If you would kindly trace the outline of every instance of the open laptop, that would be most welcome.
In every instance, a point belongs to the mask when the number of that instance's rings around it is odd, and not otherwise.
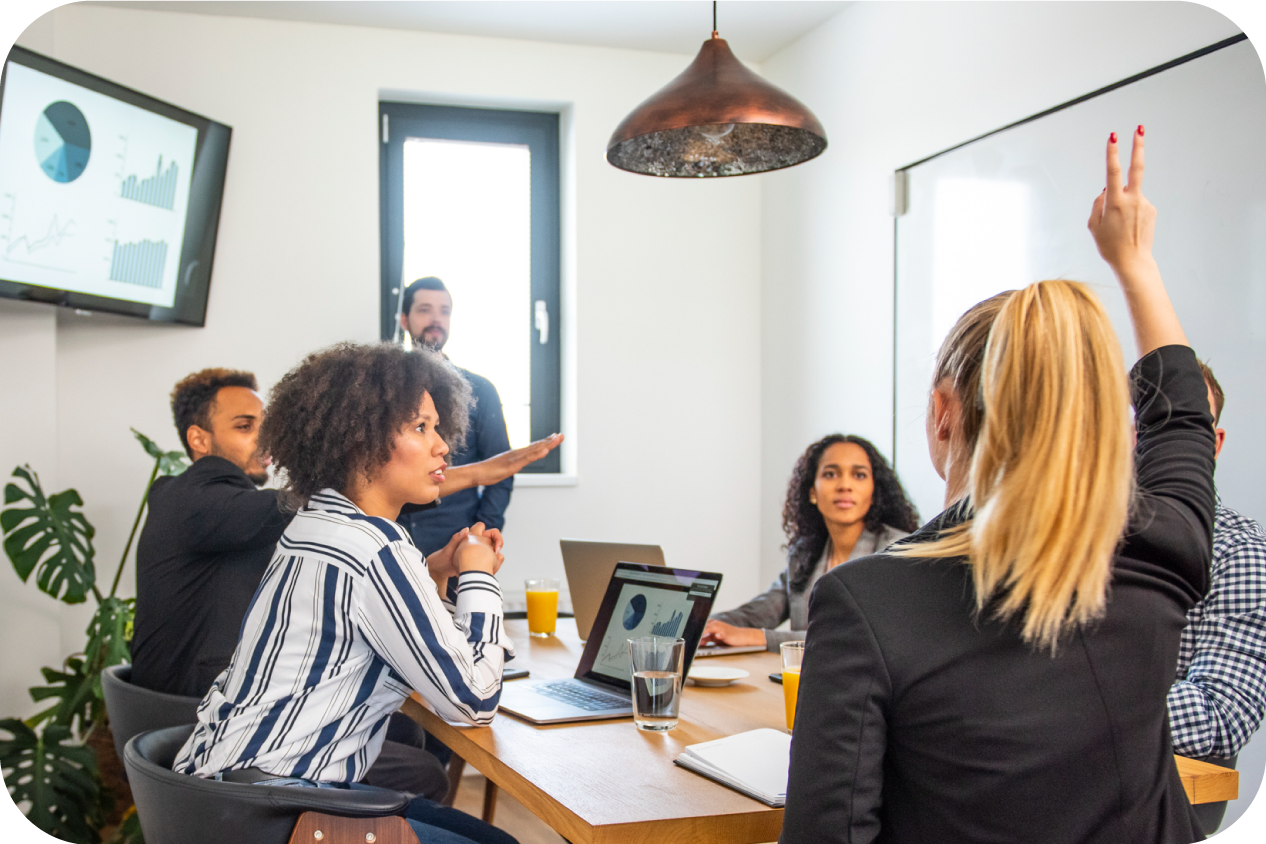
[[[617,563],[622,561],[664,567],[664,556],[660,546],[570,539],[560,539],[560,546],[577,630],[581,640],[587,640]]]
[[[683,674],[687,674],[722,578],[721,574],[681,570],[619,561],[612,574],[573,680],[523,680],[503,685],[499,709],[537,724],[609,719],[632,715],[629,639],[649,635],[681,637],[686,641]]]

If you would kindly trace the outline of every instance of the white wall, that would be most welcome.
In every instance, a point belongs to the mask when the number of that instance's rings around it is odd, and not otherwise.
[[[205,329],[157,326],[117,317],[34,313],[32,353],[45,371],[23,380],[0,366],[0,394],[17,406],[56,400],[33,431],[18,432],[0,453],[7,461],[28,460],[82,494],[97,533],[103,580],[115,565],[150,466],[128,431],[133,426],[173,448],[178,445],[166,403],[172,384],[190,371],[213,365],[252,369],[267,388],[306,353],[337,340],[376,340],[379,273],[377,103],[381,90],[449,102],[527,104],[563,110],[569,215],[564,312],[571,325],[575,426],[566,429],[580,481],[575,487],[517,489],[508,514],[505,581],[511,590],[526,576],[562,576],[559,536],[662,542],[670,563],[724,572],[723,601],[735,602],[756,591],[759,492],[759,179],[674,183],[617,172],[602,159],[608,134],[628,110],[680,71],[691,57],[420,33],[178,14],[75,5],[54,10],[29,30],[23,45],[233,126],[228,179]],[[0,714],[26,713],[25,694],[39,660],[0,655]],[[40,600],[0,582],[0,618]],[[62,610],[68,648],[76,645],[87,618]],[[6,331],[0,338],[0,359],[19,345]]]
[[[56,350],[53,312],[47,306],[0,300],[0,487],[17,480],[8,476],[15,466],[31,464],[46,492],[60,490],[56,443],[52,433],[56,420]],[[38,670],[43,666],[58,667],[70,649],[78,646],[72,641],[63,642],[61,631],[62,611],[58,603],[40,593],[34,585],[38,572],[31,572],[25,587],[6,558],[0,569],[0,643],[3,643],[0,691],[0,717],[33,712],[27,688],[43,682]]]
[[[770,580],[781,567],[779,513],[791,465],[809,442],[835,429],[872,438],[883,453],[892,454],[892,378],[893,226],[890,179],[896,168],[1237,33],[1237,27],[1215,11],[1189,3],[1033,3],[856,3],[764,63],[763,73],[809,105],[823,122],[831,145],[819,161],[767,178],[763,186],[762,356],[763,360],[761,542],[762,574]],[[1258,784],[1245,775],[1241,793],[1251,797]],[[1233,804],[1229,819],[1248,801]]]

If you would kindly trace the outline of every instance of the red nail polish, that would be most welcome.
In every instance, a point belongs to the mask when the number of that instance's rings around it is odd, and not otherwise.
[[[1140,124],[1137,130],[1138,134],[1140,137],[1144,136],[1144,128],[1142,124]]]
[[[1111,132],[1109,141],[1112,145],[1117,143],[1117,136],[1115,132]]]

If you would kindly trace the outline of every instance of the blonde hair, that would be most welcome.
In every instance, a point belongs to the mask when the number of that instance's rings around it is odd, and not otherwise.
[[[967,557],[973,574],[978,612],[996,598],[995,614],[1004,620],[1021,615],[1023,640],[1054,651],[1061,636],[1100,617],[1105,610],[1113,555],[1126,523],[1134,482],[1127,382],[1119,343],[1101,303],[1085,285],[1068,281],[1044,281],[981,303],[962,317],[938,355],[938,379],[950,378],[964,408],[964,422],[970,421],[969,405],[979,404],[979,431],[967,432],[966,441],[973,448],[968,487],[975,510],[971,519],[927,543],[907,546],[897,553],[920,557]],[[963,371],[975,367],[980,374],[977,388]],[[991,311],[995,315],[986,335],[979,326]]]

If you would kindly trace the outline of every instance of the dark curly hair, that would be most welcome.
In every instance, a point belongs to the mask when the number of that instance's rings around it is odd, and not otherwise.
[[[368,478],[391,459],[396,436],[414,417],[424,392],[431,395],[439,417],[438,431],[453,452],[462,446],[468,424],[472,388],[458,370],[441,355],[425,349],[409,352],[393,344],[360,345],[344,343],[313,353],[281,379],[271,391],[269,405],[260,430],[260,449],[272,456],[275,465],[284,472],[286,505],[292,509],[305,504],[312,495],[327,487],[346,492],[357,476]]]
[[[804,591],[829,537],[826,523],[816,505],[810,503],[809,494],[814,485],[822,456],[831,445],[846,442],[856,444],[864,450],[871,464],[874,489],[870,508],[864,518],[865,528],[875,531],[886,525],[911,533],[920,526],[916,509],[910,502],[895,472],[871,442],[856,435],[831,434],[810,445],[797,461],[791,477],[783,510],[782,523],[789,551],[790,584],[793,591]]]
[[[255,391],[259,390],[254,373],[223,368],[208,368],[187,376],[176,384],[171,394],[171,408],[175,425],[178,431],[181,443],[189,457],[193,456],[186,437],[188,429],[195,425],[205,430],[210,431],[210,415],[219,391],[226,387],[242,387]]]

